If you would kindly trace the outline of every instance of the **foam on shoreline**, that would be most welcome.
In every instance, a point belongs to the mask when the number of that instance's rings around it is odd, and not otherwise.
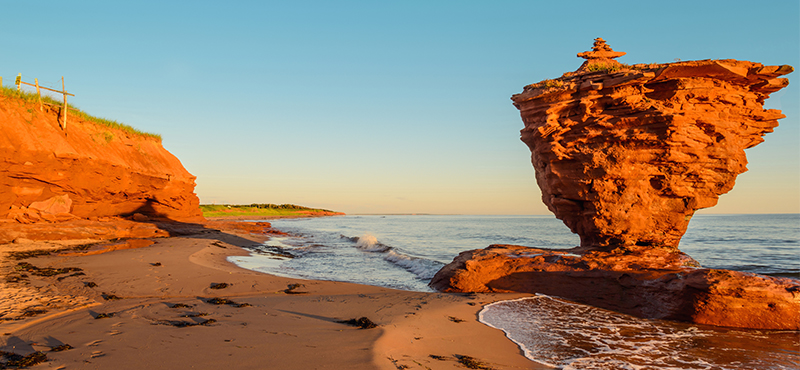
[[[790,369],[800,367],[797,332],[782,331],[735,330],[655,320],[647,320],[543,295],[532,297],[496,302],[485,306],[479,313],[479,322],[504,331],[509,339],[518,344],[528,359],[562,369],[639,369],[652,368],[681,370],[686,369]],[[770,344],[763,344],[766,338]]]

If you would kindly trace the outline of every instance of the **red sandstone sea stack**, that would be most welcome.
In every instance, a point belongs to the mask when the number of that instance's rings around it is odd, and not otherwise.
[[[520,137],[531,150],[532,160],[544,204],[581,238],[581,245],[570,252],[577,254],[510,246],[494,246],[484,250],[464,252],[435,276],[430,285],[442,291],[510,291],[551,294],[648,318],[662,318],[725,326],[800,330],[800,284],[796,280],[701,268],[677,248],[695,211],[715,205],[720,195],[732,190],[737,175],[747,170],[744,150],[762,142],[784,116],[777,110],[766,110],[762,107],[769,94],[789,85],[787,79],[779,77],[793,71],[791,66],[767,66],[752,62],[732,60],[708,60],[658,64],[623,65],[613,59],[625,54],[613,51],[602,39],[596,39],[592,51],[577,54],[587,60],[577,71],[524,87],[524,91],[511,97],[525,124]]]
[[[764,141],[762,136],[772,131],[783,116],[779,110],[763,110],[763,104],[770,94],[787,85],[788,79],[777,77],[793,71],[792,66],[764,66],[758,63],[732,60],[709,60],[647,65],[624,66],[612,59],[623,54],[614,52],[599,38],[593,51],[578,54],[587,60],[578,71],[557,79],[526,86],[523,92],[512,97],[525,125],[520,138],[529,146],[543,201],[553,213],[581,238],[581,248],[606,250],[625,245],[677,247],[695,210],[715,206],[718,196],[732,190],[737,175],[745,171],[747,162],[744,151]]]

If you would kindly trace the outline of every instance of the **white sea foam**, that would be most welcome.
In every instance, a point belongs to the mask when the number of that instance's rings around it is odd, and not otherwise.
[[[733,335],[727,331],[662,321],[647,320],[542,295],[530,298],[497,302],[486,306],[479,314],[479,320],[487,325],[503,330],[509,338],[520,346],[529,359],[562,369],[787,369],[797,368],[798,353],[778,353],[771,349],[765,353],[760,347],[760,332],[740,331]],[[793,344],[792,333],[772,335],[773,346],[778,343],[791,351]]]

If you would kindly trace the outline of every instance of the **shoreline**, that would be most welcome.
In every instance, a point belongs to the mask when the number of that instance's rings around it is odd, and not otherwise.
[[[524,357],[520,348],[500,331],[478,321],[478,312],[488,303],[527,296],[520,294],[462,294],[415,292],[332,281],[290,279],[244,269],[226,260],[229,256],[250,254],[244,247],[264,242],[269,236],[225,228],[186,235],[151,239],[152,245],[89,255],[55,255],[34,257],[11,261],[4,255],[3,272],[7,277],[21,261],[39,268],[81,269],[55,276],[36,276],[30,273],[22,282],[0,282],[4,293],[16,288],[26,294],[4,294],[3,308],[11,305],[34,314],[21,320],[0,321],[0,350],[23,355],[43,351],[49,360],[38,368],[141,368],[145,367],[210,368],[220,367],[301,369],[318,368],[391,369],[464,369],[458,358],[473,358],[493,369],[548,369]],[[378,325],[376,329],[361,329],[338,322],[366,317]],[[36,249],[46,244],[62,246],[66,243],[26,242],[10,245],[16,249]],[[217,296],[233,303],[218,305],[208,303]],[[66,344],[74,348],[60,352],[50,352],[51,348]],[[212,289],[212,284],[228,284],[223,289]]]
[[[206,220],[211,221],[255,221],[264,220],[287,219],[310,218],[332,217],[347,216],[344,214],[333,214],[329,215],[280,215],[268,216],[264,215],[258,216],[229,216],[207,217]]]

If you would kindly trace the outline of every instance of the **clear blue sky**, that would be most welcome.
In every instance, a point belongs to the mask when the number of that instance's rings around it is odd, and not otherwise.
[[[725,58],[800,67],[800,6],[797,1],[658,1],[601,1],[435,1],[359,2],[348,1],[252,2],[88,1],[9,1],[3,2],[0,73],[8,85],[18,73],[49,86],[59,86],[62,74],[77,106],[91,114],[112,119],[164,136],[163,144],[198,178],[196,192],[203,203],[293,203],[355,213],[547,214],[534,178],[529,152],[518,136],[523,124],[509,98],[528,84],[576,70],[582,61],[575,54],[590,49],[594,38],[603,37],[616,50],[629,53],[618,60],[627,64]],[[790,86],[767,100],[767,107],[782,109],[786,117],[764,143],[748,151],[750,171],[740,176],[733,191],[706,213],[751,213],[800,212],[800,71],[789,75]]]

